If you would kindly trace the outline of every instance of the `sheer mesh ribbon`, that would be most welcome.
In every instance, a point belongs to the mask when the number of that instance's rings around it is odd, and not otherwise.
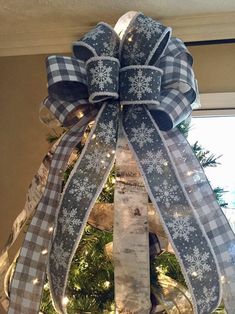
[[[229,313],[233,313],[235,276],[234,253],[235,238],[213,196],[210,186],[202,175],[203,187],[201,181],[192,181],[190,169],[203,173],[187,143],[174,127],[191,113],[191,106],[196,97],[194,74],[192,70],[192,58],[184,45],[179,39],[171,37],[172,30],[138,12],[129,24],[121,41],[112,28],[104,23],[99,23],[94,29],[73,45],[74,57],[51,56],[47,60],[49,98],[44,103],[65,125],[73,125],[77,119],[75,112],[80,109],[88,118],[94,107],[99,111],[90,135],[64,189],[61,201],[58,191],[54,194],[50,184],[54,184],[53,179],[49,185],[50,198],[53,203],[53,215],[49,217],[39,214],[42,227],[36,226],[34,217],[26,237],[15,272],[11,289],[11,300],[9,313],[36,313],[38,310],[47,258],[41,256],[42,250],[49,245],[50,239],[47,232],[48,223],[56,224],[51,244],[48,265],[48,274],[54,305],[59,313],[66,313],[66,309],[62,301],[64,296],[69,267],[91,210],[106,180],[114,161],[120,110],[122,113],[122,123],[128,143],[137,161],[150,197],[160,216],[180,264],[193,299],[194,311],[199,314],[210,313],[218,306],[221,298],[221,285],[220,272],[226,277],[223,291],[225,304]],[[56,167],[56,172],[65,164],[62,156]],[[67,157],[68,145],[64,140],[63,147]],[[45,210],[50,206],[47,198]],[[38,281],[34,286],[32,282],[36,277]],[[210,200],[210,205],[205,202],[205,198]],[[72,141],[73,145],[76,141],[75,136]],[[210,216],[209,208],[214,214]],[[190,164],[191,157],[194,164]],[[218,230],[222,231],[221,237]]]

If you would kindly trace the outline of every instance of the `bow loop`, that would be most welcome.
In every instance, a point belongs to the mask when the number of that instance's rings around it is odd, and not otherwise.
[[[112,98],[117,99],[119,96],[118,91],[119,93],[119,72],[120,64],[118,59],[111,57],[106,56],[104,57],[93,57],[88,60],[86,64],[87,77],[89,97],[89,101],[94,103],[102,101],[108,98]]]
[[[91,58],[95,56],[109,56],[113,57],[118,58],[119,52],[119,45],[120,41],[118,36],[111,26],[105,23],[101,22],[96,27],[86,34],[77,42],[73,43],[73,52],[76,58],[83,61],[87,61]]]
[[[154,65],[164,52],[168,44],[171,34],[171,28],[165,26],[149,17],[147,17],[140,13],[135,16],[130,23],[124,35],[123,40],[121,47],[121,63],[122,67],[130,65],[138,64],[147,65]]]
[[[159,105],[159,97],[160,93],[161,81],[162,70],[153,66],[139,65],[134,66],[129,66],[125,67],[120,70],[120,100],[121,104],[126,105],[137,105],[142,104],[146,105],[151,104]]]
[[[169,42],[163,55],[155,65],[164,71],[163,72],[161,84],[160,105],[158,106],[153,105],[149,106],[152,116],[161,130],[168,131],[176,126],[190,115],[192,111],[192,105],[196,98],[196,90],[195,79],[192,67],[192,58],[182,41],[177,38],[172,37]]]
[[[71,102],[76,101],[79,99],[84,99],[88,97],[87,83],[85,67],[84,62],[80,61],[73,57],[55,56],[51,56],[46,59],[46,64],[48,84],[48,92],[50,97],[57,100],[61,100]]]

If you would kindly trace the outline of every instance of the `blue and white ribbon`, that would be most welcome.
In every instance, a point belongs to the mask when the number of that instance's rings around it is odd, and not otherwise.
[[[74,57],[50,56],[47,60],[48,84],[49,96],[44,103],[64,125],[70,126],[77,122],[76,112],[80,110],[85,116],[95,108],[99,110],[92,130],[80,157],[75,166],[65,187],[56,214],[54,235],[51,242],[48,266],[48,273],[54,305],[59,313],[67,313],[63,301],[70,264],[79,242],[90,212],[107,178],[115,160],[115,153],[119,123],[122,124],[128,143],[135,157],[144,180],[146,188],[153,204],[160,215],[164,227],[180,264],[188,286],[192,295],[195,313],[208,314],[217,308],[221,300],[222,291],[221,282],[224,286],[224,302],[229,313],[234,313],[235,287],[235,269],[233,251],[235,244],[235,237],[213,196],[212,191],[188,144],[175,127],[192,112],[191,104],[196,100],[196,89],[191,57],[182,41],[171,36],[171,29],[139,12],[133,18],[127,28],[121,41],[113,29],[105,23],[100,23],[79,41],[73,44]],[[44,259],[44,264],[29,266],[34,267],[36,277],[38,266],[42,273],[48,260]],[[16,306],[17,301],[11,302],[10,313],[17,313]],[[196,170],[201,179],[195,183],[192,176]],[[41,251],[40,243],[36,242],[34,250]],[[38,295],[40,296],[42,284],[38,283]],[[205,201],[204,194],[210,199],[210,206]],[[191,174],[190,169],[190,157],[193,161]],[[27,272],[27,264],[20,272]],[[28,297],[30,293],[29,288],[25,293]],[[222,243],[220,237],[220,230],[222,234]]]

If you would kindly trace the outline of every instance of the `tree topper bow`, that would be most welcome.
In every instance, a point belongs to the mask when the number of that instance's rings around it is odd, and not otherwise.
[[[192,294],[195,314],[211,313],[218,305],[221,297],[220,271],[224,277],[231,277],[232,281],[224,283],[224,294],[228,311],[234,306],[235,270],[231,249],[235,244],[234,236],[218,205],[214,199],[212,191],[202,170],[185,139],[175,127],[191,113],[191,106],[196,98],[195,80],[192,68],[192,58],[183,43],[178,39],[171,36],[171,29],[140,13],[136,13],[130,22],[121,40],[115,31],[108,24],[100,23],[79,41],[73,44],[74,57],[51,56],[47,59],[48,87],[49,96],[44,103],[63,125],[71,127],[62,139],[53,158],[45,192],[29,228],[16,268],[11,288],[11,300],[9,313],[34,313],[38,311],[47,260],[47,252],[54,227],[53,238],[50,245],[48,275],[54,304],[58,312],[66,314],[66,308],[62,301],[64,296],[69,267],[91,210],[105,182],[114,163],[118,129],[121,125],[137,162],[151,200],[162,219],[163,224],[182,268],[187,284]],[[95,116],[95,123],[79,159],[72,172],[61,197],[60,192],[63,172],[72,150],[80,140],[87,125]],[[218,237],[218,231],[223,225],[223,244]],[[84,113],[82,119],[75,115],[77,111]]]

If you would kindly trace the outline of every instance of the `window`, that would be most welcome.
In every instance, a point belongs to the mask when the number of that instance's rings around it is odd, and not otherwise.
[[[205,172],[213,188],[218,187],[224,188],[226,192],[223,197],[226,203],[228,203],[228,207],[223,210],[228,219],[234,231],[235,231],[235,155],[235,141],[234,137],[235,131],[235,117],[224,117],[218,116],[210,117],[206,117],[196,117],[192,118],[191,128],[189,132],[188,141],[193,145],[197,140],[201,146],[202,146],[211,153],[217,156],[223,155],[218,160],[221,164],[216,167],[211,167],[205,168]]]

